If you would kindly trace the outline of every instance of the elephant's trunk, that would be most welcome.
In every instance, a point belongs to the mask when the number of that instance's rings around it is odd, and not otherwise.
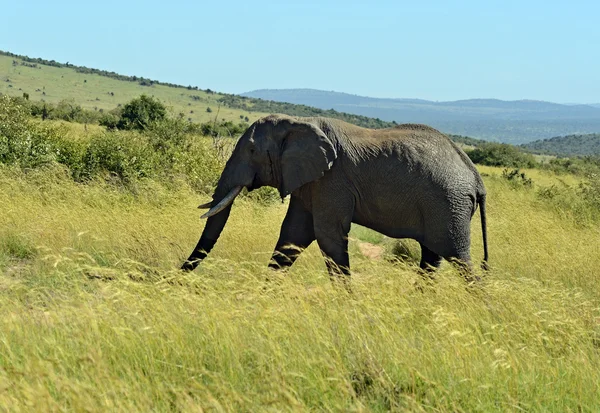
[[[198,242],[191,254],[180,268],[185,271],[193,271],[198,265],[210,252],[217,241],[228,219],[231,209],[233,201],[243,188],[243,186],[236,186],[232,189],[222,178],[217,187],[213,196],[214,201],[209,204],[214,206],[203,216],[208,218],[206,225]],[[220,201],[215,205],[216,199]]]

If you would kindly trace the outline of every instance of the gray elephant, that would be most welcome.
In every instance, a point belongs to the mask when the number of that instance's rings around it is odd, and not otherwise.
[[[426,125],[406,124],[387,129],[374,130],[362,128],[336,119],[320,118],[301,118],[273,115],[257,120],[240,138],[220,178],[211,202],[199,207],[210,209],[204,216],[209,218],[198,243],[181,269],[188,271],[194,270],[213,248],[228,219],[234,199],[244,187],[251,190],[264,186],[277,187],[282,198],[291,193],[290,202],[270,264],[271,269],[290,267],[304,248],[316,240],[326,260],[330,275],[349,274],[348,233],[353,222],[394,238],[412,238],[420,243],[422,251],[421,268],[431,271],[439,266],[442,258],[461,263],[470,269],[470,221],[479,204],[481,216],[485,268],[488,258],[485,205],[486,193],[481,177],[467,155],[445,135]]]

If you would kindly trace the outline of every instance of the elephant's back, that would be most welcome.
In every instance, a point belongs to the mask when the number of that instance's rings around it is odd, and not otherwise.
[[[464,180],[470,183],[474,182],[474,166],[465,153],[459,148],[445,135],[432,129],[418,129],[410,133],[404,133],[389,141],[389,154],[399,168],[405,164],[412,173],[420,174],[440,183],[451,184],[458,180]]]
[[[357,191],[366,199],[373,200],[384,209],[391,204],[402,209],[409,209],[414,205],[424,205],[458,197],[476,197],[479,191],[478,173],[466,155],[444,135],[438,132],[434,133],[420,127],[411,134],[404,134],[400,137],[394,135],[383,141],[374,148],[365,150],[359,158],[352,160],[346,168],[349,181],[358,184]],[[388,195],[382,196],[385,191]]]

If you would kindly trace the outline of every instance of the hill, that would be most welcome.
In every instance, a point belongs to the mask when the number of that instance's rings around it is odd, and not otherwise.
[[[404,114],[403,121],[428,123],[449,134],[453,140],[470,147],[481,145],[485,140],[471,138],[466,135],[489,139],[488,133],[497,127],[511,128],[502,138],[491,138],[498,141],[518,143],[528,134],[522,130],[528,125],[533,133],[545,124],[545,132],[556,130],[542,118],[555,114],[555,125],[572,118],[586,123],[586,118],[592,118],[600,109],[584,105],[561,105],[547,102],[529,101],[508,102],[491,99],[477,99],[452,102],[434,102],[416,99],[376,99],[342,93],[318,91],[307,89],[279,90],[267,90],[252,92],[258,98],[220,93],[195,86],[176,85],[135,76],[128,76],[102,70],[28,57],[0,51],[0,93],[16,96],[29,95],[30,99],[56,103],[67,100],[93,111],[109,111],[142,94],[148,94],[154,96],[166,104],[172,112],[197,123],[219,120],[250,122],[269,113],[281,113],[298,116],[326,116],[338,118],[363,126],[377,128],[393,126],[396,122],[340,111],[345,108],[350,112],[356,107],[366,108],[373,115],[377,115],[381,109]],[[526,150],[538,153],[565,155],[577,155],[598,154],[594,136],[571,134],[563,138],[553,138],[547,141],[538,140],[521,147]],[[276,102],[282,96],[299,103]],[[459,118],[466,116],[472,118],[461,126]],[[521,120],[525,115],[538,120],[532,121]],[[493,116],[504,117],[505,121],[489,119]],[[322,108],[302,104],[309,101]],[[531,122],[538,123],[532,127]]]
[[[385,99],[366,97],[342,93],[308,89],[267,89],[244,93],[243,96],[312,106],[379,118],[386,121],[395,121],[399,123],[413,122],[430,124],[446,133],[471,136],[482,139],[518,144],[559,135],[600,132],[600,108],[589,105],[564,105],[534,100],[505,101],[494,99],[474,99],[449,102],[436,102],[418,99]]]
[[[251,122],[269,113],[280,113],[296,116],[326,116],[338,118],[363,126],[378,128],[393,126],[393,123],[354,114],[348,114],[301,105],[273,102],[219,93],[208,89],[202,89],[196,86],[186,86],[167,83],[135,76],[128,76],[102,70],[28,57],[0,51],[0,94],[21,96],[26,92],[32,100],[42,100],[51,103],[57,103],[64,100],[70,100],[88,110],[107,111],[121,105],[142,94],[154,96],[170,107],[174,113],[179,114],[194,122],[207,122],[215,119],[237,122],[241,120]]]
[[[542,154],[547,154],[563,156],[573,156],[600,155],[600,133],[595,134],[575,135],[561,136],[548,139],[534,141],[520,146],[531,152]]]
[[[223,106],[219,109],[219,100],[222,96],[208,89],[203,90],[193,87],[170,86],[154,81],[133,76],[129,77],[107,72],[48,61],[44,64],[41,59],[32,59],[3,52],[0,56],[0,93],[17,96],[27,92],[32,100],[43,100],[53,104],[65,100],[71,100],[86,109],[107,111],[125,103],[142,94],[155,96],[171,108],[176,113],[184,113],[185,117],[195,122],[206,122],[215,118],[217,111],[219,119],[238,121],[246,116],[251,120],[261,117],[262,113],[229,108]]]

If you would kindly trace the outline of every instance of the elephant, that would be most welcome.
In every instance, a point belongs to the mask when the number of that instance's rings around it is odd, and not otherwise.
[[[484,252],[483,267],[487,267],[488,257],[486,210],[486,191],[481,177],[466,153],[445,135],[432,127],[419,124],[403,124],[384,129],[366,129],[340,120],[322,117],[293,117],[282,115],[269,115],[254,122],[239,139],[219,179],[211,201],[198,207],[210,210],[201,217],[208,219],[196,247],[180,269],[192,272],[215,245],[228,219],[234,199],[245,188],[249,191],[265,186],[276,188],[282,199],[291,194],[289,204],[269,266],[274,269],[284,269],[292,265],[303,250],[316,240],[324,256],[329,273],[334,278],[350,275],[348,248],[348,234],[352,222],[367,227],[393,238],[413,238],[420,244],[422,252],[420,266],[425,272],[436,271],[443,259],[459,263],[471,273],[470,242],[470,221],[479,205],[480,210]]]

